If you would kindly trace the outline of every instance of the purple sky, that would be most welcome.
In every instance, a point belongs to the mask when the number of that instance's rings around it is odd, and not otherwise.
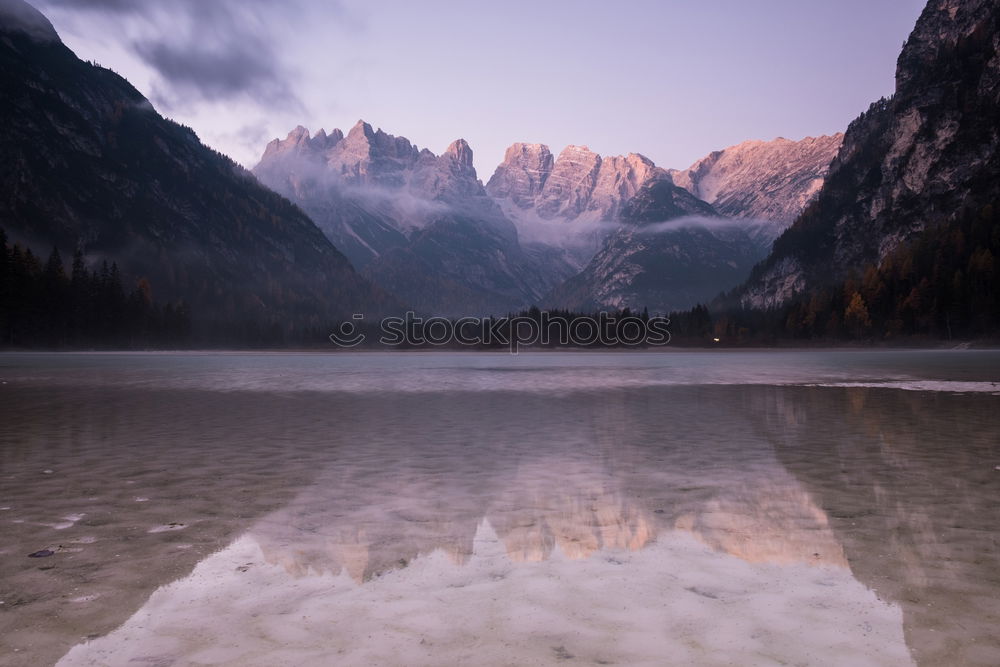
[[[683,168],[709,152],[748,139],[797,138],[840,131],[873,100],[892,92],[896,57],[924,4],[923,0],[661,0],[610,2],[573,1],[363,0],[268,2],[264,0],[34,0],[81,58],[95,60],[129,78],[166,115],[195,128],[204,141],[249,167],[255,164],[267,141],[300,123],[312,130],[350,127],[360,118],[439,154],[454,138],[463,137],[473,146],[480,178],[487,179],[512,141],[546,142],[556,153],[568,144],[583,144],[603,154],[642,152],[661,166]]]

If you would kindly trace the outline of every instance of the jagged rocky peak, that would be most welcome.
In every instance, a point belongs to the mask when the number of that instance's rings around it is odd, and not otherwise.
[[[795,141],[780,137],[772,141],[750,140],[712,153],[696,162],[686,170],[670,172],[674,183],[711,204],[723,215],[773,221],[779,230],[791,223],[821,188],[830,165],[843,140],[843,133],[828,136],[810,137]]]
[[[461,165],[465,167],[473,167],[473,152],[466,140],[460,138],[449,145],[444,154],[453,158]]]
[[[372,126],[361,118],[348,131],[347,136],[356,138],[362,136],[368,138],[374,137],[375,132]]]
[[[585,146],[569,145],[561,152],[555,163],[542,191],[536,199],[535,207],[539,214],[545,217],[561,216],[574,218],[586,210],[595,185],[602,157]]]
[[[310,146],[318,150],[326,150],[331,148],[344,138],[342,131],[336,128],[327,134],[325,130],[321,128],[312,139],[310,142]]]
[[[294,146],[299,146],[307,143],[310,138],[310,133],[308,129],[300,125],[299,125],[289,133],[286,139],[286,142]]]
[[[667,173],[645,157],[634,152],[624,156],[603,157],[584,146],[568,145],[554,161],[548,147],[542,144],[515,143],[507,149],[503,163],[499,166],[487,185],[487,192],[496,199],[508,201],[520,210],[531,210],[543,218],[575,219],[582,216],[606,220],[615,218],[624,202],[634,195],[644,182]]]
[[[342,141],[338,142],[326,155],[326,161],[329,169],[340,176],[346,183],[356,185],[401,186],[405,181],[404,172],[413,167],[419,157],[419,150],[405,138],[390,135],[379,129],[375,131],[369,123],[359,120],[350,130]]]
[[[470,204],[481,206],[485,203],[492,208],[494,203],[488,200],[473,165],[473,151],[464,139],[458,139],[450,144],[440,157],[425,149],[421,151],[420,158],[409,179],[408,185],[411,192],[423,198],[446,201],[455,205],[466,206]]]
[[[414,159],[419,151],[405,138],[388,134],[380,128],[376,130],[367,122],[359,120],[348,132],[343,143],[341,154],[355,154],[366,157],[388,157],[410,159]]]
[[[498,167],[486,186],[487,192],[492,196],[499,199],[508,199],[521,209],[533,207],[535,199],[541,191],[553,168],[554,159],[548,146],[541,144],[519,143],[512,144],[506,151],[503,161]]]
[[[473,151],[466,140],[459,139],[451,143],[439,157],[427,149],[420,149],[404,137],[397,137],[374,127],[360,119],[346,134],[336,128],[328,134],[322,129],[312,138],[306,128],[299,126],[292,130],[284,140],[276,139],[270,142],[254,172],[267,184],[287,194],[287,185],[299,171],[314,177],[325,174],[321,180],[329,185],[374,186],[393,189],[404,188],[417,197],[428,199],[455,199],[469,196],[486,197],[473,165]],[[311,165],[302,171],[298,158],[303,158]],[[312,166],[319,165],[319,172]]]
[[[308,129],[300,125],[287,134],[286,139],[282,140],[277,138],[268,143],[262,159],[268,159],[275,156],[291,154],[300,155],[321,153],[331,148],[343,139],[343,133],[338,129],[334,129],[329,135],[322,128],[312,138]]]
[[[630,153],[626,156],[616,156],[603,158],[588,205],[588,210],[597,211],[604,217],[614,217],[619,211],[622,205],[635,195],[645,183],[662,175],[663,170],[658,169],[653,162],[641,154]]]

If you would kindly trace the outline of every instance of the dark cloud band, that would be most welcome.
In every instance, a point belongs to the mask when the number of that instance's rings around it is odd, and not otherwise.
[[[290,108],[301,108],[301,103],[293,91],[291,82],[295,74],[283,64],[277,45],[267,32],[267,26],[273,25],[274,17],[269,16],[268,9],[273,6],[261,0],[174,0],[170,2],[143,2],[136,0],[44,0],[38,4],[72,14],[79,21],[113,21],[125,31],[126,43],[138,57],[155,70],[160,80],[155,86],[154,98],[158,104],[170,108],[191,102],[193,98],[208,101],[220,101],[246,96],[269,105]],[[281,14],[286,18],[301,15],[283,3]],[[143,30],[143,22],[161,28],[155,31]],[[169,22],[175,29],[163,30],[164,22]]]

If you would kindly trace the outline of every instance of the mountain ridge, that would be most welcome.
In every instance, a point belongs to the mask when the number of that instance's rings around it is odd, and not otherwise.
[[[568,145],[554,159],[549,148],[546,144],[514,143],[506,150],[504,159],[486,184],[486,190],[495,200],[509,199],[519,209],[532,210],[544,219],[561,218],[571,221],[584,216],[592,220],[609,221],[615,218],[622,205],[647,181],[666,173],[642,154],[630,153],[624,156],[601,156],[585,146]]]
[[[574,271],[544,297],[542,304],[573,309],[645,307],[661,312],[692,307],[740,284],[770,249],[770,245],[814,194],[841,140],[840,134],[799,140],[750,141],[709,154],[686,170],[662,169],[640,154],[603,157],[582,146],[568,145],[556,159],[546,144],[514,143],[485,187],[517,227],[522,239],[537,249],[568,242],[561,257]],[[681,225],[654,225],[685,217],[690,218]],[[695,286],[686,275],[698,275],[705,285]],[[721,216],[735,219],[727,224],[714,219]]]
[[[843,139],[842,133],[792,140],[780,137],[770,141],[750,140],[713,152],[681,171],[669,170],[673,182],[713,205],[720,214],[773,222],[774,236],[792,223],[805,206],[818,192]]]
[[[337,130],[311,137],[305,128],[296,128],[283,140],[270,141],[253,173],[264,183],[298,203],[369,278],[424,312],[437,315],[460,315],[507,312],[533,302],[554,282],[520,246],[517,231],[479,181],[473,163],[473,151],[464,139],[454,140],[440,156],[416,146],[406,138],[393,136],[361,120],[345,134]]]
[[[988,206],[1000,193],[1000,138],[995,120],[1000,114],[1000,7],[986,0],[934,0],[926,5],[898,58],[894,96],[876,102],[848,126],[841,148],[816,199],[778,240],[772,252],[740,291],[740,302],[747,307],[775,308],[789,301],[794,295],[842,280],[870,265],[877,265],[898,248],[933,226],[953,224],[965,211]]]
[[[359,276],[305,215],[285,199],[258,185],[249,172],[201,143],[193,131],[163,118],[131,84],[111,71],[79,60],[52,29],[39,28],[41,14],[20,0],[4,0],[3,17],[21,16],[21,22],[0,24],[0,86],[7,101],[0,113],[0,146],[6,159],[0,169],[0,216],[10,238],[46,251],[56,244],[68,256],[79,247],[89,258],[114,260],[131,280],[146,279],[158,301],[184,300],[190,307],[197,334],[205,336],[241,335],[251,329],[275,333],[319,329],[366,306],[371,310],[396,309],[394,300]],[[31,18],[30,30],[22,30],[23,16]]]

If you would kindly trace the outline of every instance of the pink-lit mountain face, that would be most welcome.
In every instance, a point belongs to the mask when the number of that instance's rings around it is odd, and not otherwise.
[[[426,311],[441,314],[505,311],[535,304],[577,308],[684,308],[736,285],[767,252],[769,244],[812,195],[835,149],[838,137],[801,141],[752,142],[710,155],[685,172],[664,170],[642,155],[602,156],[582,146],[568,146],[555,156],[545,144],[513,143],[485,187],[478,180],[468,143],[458,139],[439,156],[360,121],[349,132],[319,130],[314,136],[301,126],[269,144],[254,172],[262,182],[298,203],[370,279]],[[703,190],[720,202],[734,222],[708,229],[697,217],[720,218],[719,210],[698,197]],[[696,217],[678,229],[662,230],[655,224],[687,216]],[[636,223],[641,217],[643,229],[637,236]]]
[[[509,200],[514,207],[523,211],[532,211],[544,219],[560,218],[571,220],[582,218],[610,221],[616,219],[622,205],[632,197],[645,182],[666,173],[647,158],[635,153],[624,156],[603,157],[583,146],[568,146],[554,160],[548,146],[541,144],[515,143],[507,149],[504,159],[486,185],[487,192],[497,200]]]
[[[537,250],[557,248],[575,271],[545,297],[544,302],[555,306],[579,309],[648,307],[660,311],[690,307],[738,284],[767,253],[772,242],[815,194],[838,147],[840,135],[796,142],[782,139],[769,142],[751,141],[710,154],[685,171],[662,169],[640,154],[603,157],[584,147],[569,146],[555,158],[545,144],[512,144],[486,187],[518,228],[522,242]],[[689,217],[685,224],[665,228],[654,224]]]
[[[254,172],[260,180],[301,206],[363,273],[423,312],[440,315],[503,313],[538,301],[553,281],[542,267],[525,253],[518,241],[516,228],[487,194],[474,169],[472,150],[463,139],[456,140],[440,156],[360,121],[346,133],[318,131],[315,137],[299,126],[284,139],[270,142]]]
[[[710,154],[682,171],[671,170],[671,176],[674,183],[714,206],[724,216],[747,218],[771,223],[772,239],[792,223],[822,186],[830,165],[843,140],[843,133],[828,136],[810,137],[797,141],[780,138],[770,141],[747,141]]]

